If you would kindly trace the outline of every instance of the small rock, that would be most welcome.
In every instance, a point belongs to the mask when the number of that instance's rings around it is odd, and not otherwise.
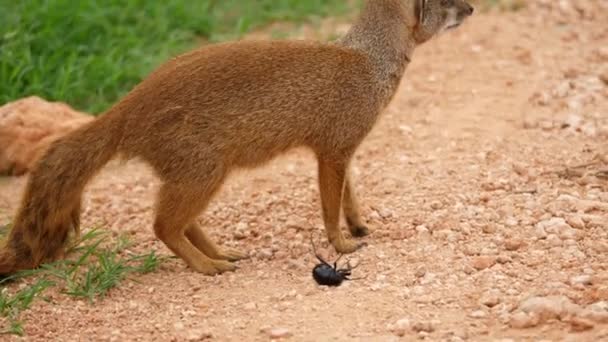
[[[177,322],[173,324],[174,329],[177,330],[181,331],[182,330],[185,328],[184,324],[181,322]]]
[[[509,251],[515,251],[519,249],[523,246],[524,243],[522,239],[520,238],[513,238],[505,240],[504,246],[505,244],[505,249]]]
[[[591,275],[580,275],[578,276],[572,277],[570,280],[570,284],[573,285],[581,285],[588,286],[592,285],[592,281],[593,279]]]
[[[189,341],[201,341],[209,339],[210,339],[214,336],[209,332],[204,330],[196,329],[194,329],[187,332],[186,339]]]
[[[581,311],[581,308],[577,305],[572,303],[569,298],[562,296],[549,296],[547,297],[531,297],[525,300],[520,304],[519,309],[526,313],[534,313],[543,321],[551,319],[560,319],[574,315]]]
[[[536,225],[534,232],[535,237],[540,240],[546,239],[549,236],[544,228],[544,227]]]
[[[389,325],[389,330],[396,335],[400,337],[403,337],[411,327],[411,323],[409,319],[405,318],[398,320],[396,323]]]
[[[272,250],[267,248],[265,249],[263,249],[258,252],[258,258],[262,259],[263,260],[267,260],[272,258],[274,254]]]
[[[469,317],[477,319],[481,319],[487,317],[487,313],[483,310],[475,310],[469,314]]]
[[[559,217],[555,217],[550,219],[541,221],[542,222],[537,223],[536,227],[541,227],[548,233],[560,234],[559,233],[560,231],[568,229],[572,229],[572,228],[563,218]]]
[[[512,315],[511,315],[509,323],[512,328],[519,329],[524,329],[533,327],[537,326],[540,322],[539,317],[533,313],[529,314],[522,312],[518,312]]]
[[[255,302],[252,302],[248,303],[244,305],[244,309],[249,311],[257,309],[257,304]]]
[[[422,322],[417,322],[413,324],[412,329],[414,331],[420,333],[418,332],[423,332],[430,333],[435,331],[435,328],[432,322],[428,321],[424,321]]]
[[[267,331],[267,333],[271,338],[276,339],[286,338],[292,336],[291,332],[288,329],[284,328],[272,328]]]
[[[482,226],[482,231],[487,234],[491,234],[496,233],[497,229],[496,225],[492,223],[485,224],[487,225]]]
[[[577,332],[582,332],[587,331],[593,329],[594,326],[594,322],[590,321],[590,320],[579,317],[572,317],[569,321],[572,331]]]
[[[496,264],[496,257],[492,256],[476,256],[478,257],[474,257],[471,263],[472,267],[479,271],[482,270],[489,268]]]
[[[497,258],[497,262],[500,264],[506,264],[512,262],[512,259],[508,256],[503,255],[499,255]]]
[[[491,308],[497,305],[501,302],[500,296],[500,292],[497,290],[491,290],[491,291],[484,293],[481,298],[480,301],[481,304]]]
[[[583,229],[585,228],[585,224],[581,217],[578,215],[570,215],[566,218],[566,222],[572,227],[578,229]]]
[[[513,166],[513,170],[520,176],[524,176],[528,174],[528,168],[525,164],[519,163],[514,163]]]
[[[586,307],[582,314],[580,316],[591,320],[600,323],[604,324],[608,323],[608,301],[601,301],[590,305]]]
[[[425,276],[426,275],[426,271],[424,267],[420,266],[422,267],[418,267],[415,272],[415,276],[418,278],[421,278]]]

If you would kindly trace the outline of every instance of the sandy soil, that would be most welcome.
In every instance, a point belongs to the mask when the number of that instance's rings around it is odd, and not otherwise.
[[[523,11],[475,15],[466,25],[433,41],[418,50],[396,99],[359,151],[354,164],[364,215],[375,233],[364,240],[370,245],[352,257],[361,263],[354,276],[367,278],[332,289],[317,287],[310,274],[315,261],[309,243],[310,234],[317,234],[322,254],[333,260],[335,256],[323,238],[314,159],[305,151],[295,151],[260,169],[233,176],[200,221],[219,242],[251,252],[253,259],[239,263],[239,271],[211,278],[192,272],[176,259],[165,262],[159,271],[123,283],[94,305],[50,291],[51,302],[37,301],[23,316],[27,340],[174,341],[219,340],[268,340],[274,337],[301,341],[392,340],[475,341],[596,341],[608,338],[608,88],[608,28],[604,15],[608,7],[601,1],[539,1]],[[169,251],[154,237],[151,228],[153,199],[158,183],[145,166],[133,162],[123,166],[112,164],[90,185],[85,201],[84,226],[101,226],[116,232],[128,232],[135,244],[132,251],[156,250],[168,256]],[[0,223],[7,223],[23,188],[24,178],[0,179]]]

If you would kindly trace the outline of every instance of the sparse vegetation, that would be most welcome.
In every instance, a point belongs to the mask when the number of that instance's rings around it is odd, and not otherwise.
[[[164,259],[153,252],[140,255],[130,255],[126,249],[130,244],[126,237],[121,237],[112,245],[109,241],[107,233],[96,229],[92,229],[75,242],[69,253],[75,257],[42,265],[39,269],[23,271],[0,281],[0,285],[4,285],[10,281],[23,281],[30,284],[26,285],[16,292],[10,293],[6,286],[0,292],[0,316],[4,317],[8,326],[1,331],[5,333],[21,335],[23,331],[23,326],[19,319],[20,313],[30,307],[32,301],[50,287],[57,287],[60,292],[72,297],[85,298],[91,302],[98,298],[103,298],[109,290],[115,287],[122,281],[132,274],[143,274],[155,271]]]

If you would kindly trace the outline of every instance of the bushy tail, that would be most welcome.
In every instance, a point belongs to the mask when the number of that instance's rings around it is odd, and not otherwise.
[[[70,230],[78,231],[79,227],[81,196],[87,183],[117,152],[122,136],[122,125],[119,113],[110,111],[106,114],[53,142],[43,154],[30,174],[19,209],[8,237],[0,249],[0,275],[7,275],[20,270],[38,267],[41,263],[51,261],[63,256],[65,246]]]

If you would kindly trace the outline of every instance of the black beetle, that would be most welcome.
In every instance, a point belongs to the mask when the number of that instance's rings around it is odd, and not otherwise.
[[[311,237],[311,242],[313,250],[315,256],[321,263],[316,265],[313,269],[312,274],[314,279],[319,285],[330,286],[337,286],[341,285],[344,280],[358,280],[349,278],[351,275],[351,271],[359,265],[352,267],[348,261],[347,263],[347,267],[339,269],[337,267],[337,263],[343,255],[341,253],[338,259],[334,262],[333,267],[319,256],[316,251],[314,243]]]

